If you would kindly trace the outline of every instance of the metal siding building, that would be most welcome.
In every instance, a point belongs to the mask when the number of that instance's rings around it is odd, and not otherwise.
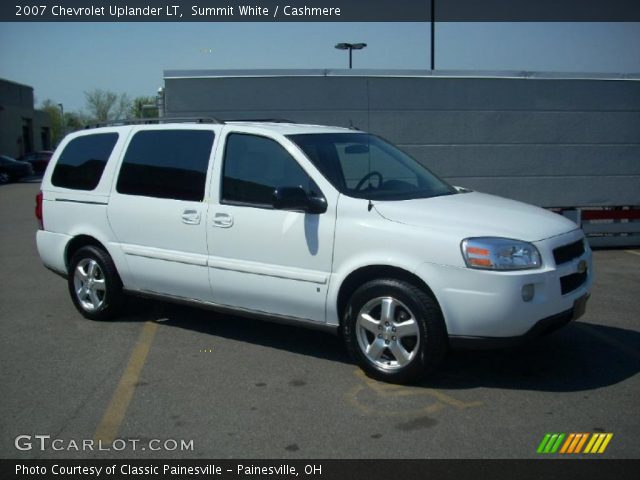
[[[168,71],[164,72],[166,116],[213,116],[224,119],[259,118],[284,118],[292,121],[357,127],[380,135],[398,145],[442,177],[454,184],[551,208],[640,206],[640,75],[591,75],[472,72],[343,70],[264,70]]]

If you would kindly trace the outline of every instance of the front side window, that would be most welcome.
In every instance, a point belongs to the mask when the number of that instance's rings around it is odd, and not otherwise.
[[[51,179],[53,185],[65,188],[89,191],[95,189],[99,182],[106,164],[118,139],[118,133],[99,133],[78,137],[70,141],[65,147],[58,160]]]
[[[455,193],[455,189],[440,179],[419,163],[408,155],[389,143],[374,135],[359,133],[321,133],[319,134],[296,134],[288,137],[302,149],[307,156],[327,179],[342,193],[352,197],[374,200],[401,200],[431,197]]]
[[[123,160],[116,188],[119,193],[133,195],[191,201],[202,201],[204,197],[206,178],[215,132],[207,130],[181,130],[158,130],[140,131],[133,136]]]
[[[271,208],[273,204],[273,194],[275,189],[281,187],[301,187],[309,193],[319,194],[319,189],[294,158],[277,142],[269,138],[248,134],[233,133],[227,136],[224,160],[221,200],[226,203],[248,204]]]

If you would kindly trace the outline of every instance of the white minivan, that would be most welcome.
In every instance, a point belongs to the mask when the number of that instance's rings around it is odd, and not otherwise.
[[[396,147],[377,136],[352,129],[271,121],[171,121],[164,119],[153,124],[128,123],[88,129],[68,135],[58,147],[44,175],[35,211],[41,225],[37,235],[37,248],[44,265],[67,278],[70,295],[79,312],[89,319],[106,320],[120,314],[125,294],[144,295],[267,319],[329,329],[342,335],[352,356],[370,376],[390,382],[410,382],[434,369],[449,347],[511,345],[558,328],[583,314],[592,282],[591,251],[580,228],[560,215],[519,202],[451,186]]]

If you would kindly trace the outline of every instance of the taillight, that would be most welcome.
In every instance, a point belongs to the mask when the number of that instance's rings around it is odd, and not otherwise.
[[[35,216],[38,221],[39,227],[40,230],[44,229],[43,220],[43,195],[41,191],[36,195],[36,197]]]

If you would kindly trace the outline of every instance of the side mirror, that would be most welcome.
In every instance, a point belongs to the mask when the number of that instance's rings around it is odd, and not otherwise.
[[[324,198],[310,195],[301,187],[277,187],[273,193],[273,205],[275,209],[282,210],[286,210],[299,211],[314,214],[320,214],[326,212],[327,208],[326,200]]]

